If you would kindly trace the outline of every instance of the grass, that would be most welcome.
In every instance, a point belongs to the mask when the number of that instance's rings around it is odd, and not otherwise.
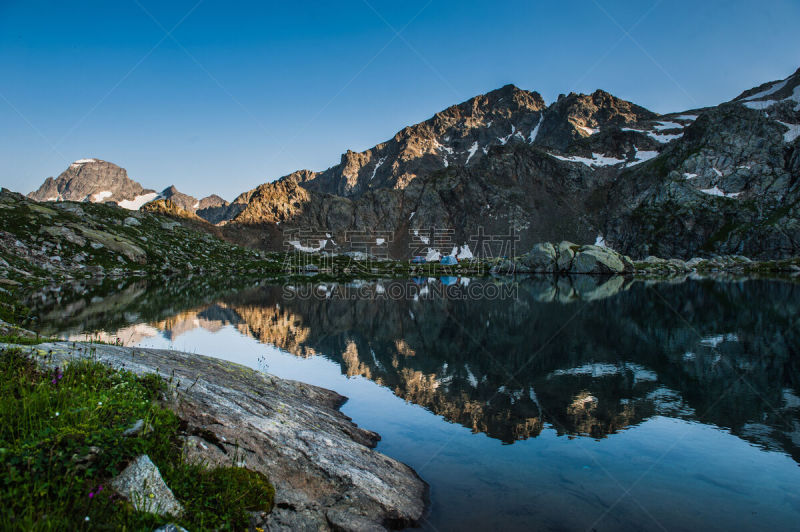
[[[41,343],[53,341],[58,341],[58,339],[38,336],[27,336],[15,334],[0,334],[0,343],[19,345],[37,345]]]
[[[249,524],[249,511],[270,511],[275,490],[263,474],[232,466],[213,469],[184,461],[181,444],[182,424],[179,418],[159,401],[168,384],[156,375],[139,376],[126,371],[118,371],[92,360],[77,360],[62,368],[49,370],[34,359],[48,355],[35,350],[33,355],[24,353],[19,347],[0,351],[0,506],[0,530],[79,530],[100,529],[129,530],[152,529],[168,522],[175,522],[191,530],[246,530]],[[182,519],[169,519],[139,512],[112,490],[109,483],[133,458],[146,453],[159,468],[163,477],[185,509]],[[146,429],[134,437],[122,433],[140,419],[144,420]]]

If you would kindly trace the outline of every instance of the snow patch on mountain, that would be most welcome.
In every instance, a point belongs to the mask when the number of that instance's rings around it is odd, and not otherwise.
[[[660,121],[656,126],[655,124],[654,129],[658,131],[683,128],[683,125],[675,122],[667,121]]]
[[[381,157],[378,161],[373,170],[371,177],[370,178],[370,182],[376,175],[377,171],[384,162],[386,161],[386,157]]]
[[[293,246],[296,250],[304,252],[311,253],[319,251],[323,249],[327,243],[327,240],[319,240],[319,247],[303,246],[300,241],[289,241],[289,244]]]
[[[748,108],[756,110],[764,110],[769,108],[773,106],[778,103],[776,100],[767,100],[765,101],[747,101],[743,102],[743,105]]]
[[[478,146],[478,141],[475,141],[471,146],[469,149],[469,154],[464,164],[467,165],[471,159],[478,149],[479,145]]]
[[[497,141],[499,141],[501,145],[505,145],[516,132],[516,128],[512,123],[511,128],[511,132],[508,136],[504,137],[498,137]]]
[[[130,210],[137,210],[147,203],[148,203],[158,198],[161,195],[154,192],[137,196],[132,200],[123,200],[117,203],[121,207]]]
[[[91,195],[91,201],[97,203],[101,202],[110,197],[114,194],[113,193],[112,191],[105,190]]]
[[[660,143],[667,143],[682,137],[684,133],[676,134],[659,134],[652,132],[648,132],[647,135],[655,140]]]
[[[716,185],[714,187],[707,189],[699,189],[700,192],[708,195],[720,197],[730,198],[734,198],[738,197],[741,193],[727,193],[722,190]]]
[[[85,159],[80,159],[75,161],[69,166],[74,167],[80,166],[84,164],[98,162],[98,160],[93,158],[83,158]]]
[[[612,166],[626,162],[625,160],[607,156],[597,153],[592,153],[592,158],[576,156],[567,157],[554,154],[549,154],[553,157],[563,161],[580,163],[593,168],[597,167]]]
[[[784,141],[788,143],[793,142],[800,134],[800,124],[794,124],[778,121],[782,125],[788,128],[788,131],[784,133]]]
[[[788,80],[784,80],[775,83],[766,89],[760,92],[750,96],[743,100],[748,101],[759,99],[772,94],[782,89],[787,84]]]
[[[606,242],[601,234],[598,234],[594,243],[595,246],[604,247],[602,248],[607,248]]]
[[[654,151],[640,150],[636,147],[634,147],[635,153],[633,161],[627,163],[626,167],[634,166],[652,159],[659,155],[659,151]]]
[[[535,141],[538,135],[541,124],[543,120],[543,113],[541,113],[536,125],[531,132],[529,136],[529,143],[533,144]]]

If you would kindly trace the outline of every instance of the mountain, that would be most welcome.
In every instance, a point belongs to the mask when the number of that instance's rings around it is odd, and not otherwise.
[[[199,201],[170,187],[152,198],[171,199],[176,206],[219,226],[227,239],[259,248],[340,251],[358,250],[393,256],[456,254],[460,257],[521,254],[537,242],[566,240],[606,245],[638,259],[650,255],[685,258],[723,254],[740,254],[763,259],[800,255],[800,70],[785,79],[763,84],[717,106],[660,115],[601,90],[588,95],[570,93],[547,105],[539,94],[508,85],[451,107],[418,124],[404,128],[388,140],[362,152],[346,151],[338,164],[321,172],[300,170],[242,193],[230,205],[216,195]],[[78,161],[54,181],[51,177],[31,197],[41,200],[57,199],[131,201],[147,193],[118,167],[98,160]],[[125,184],[130,188],[112,187],[112,174]]]
[[[48,177],[39,189],[27,195],[32,199],[39,201],[86,201],[98,203],[103,202],[114,202],[122,207],[134,210],[158,196],[155,191],[143,188],[139,183],[129,178],[125,169],[109,162],[93,158],[76,160],[63,172],[56,178]]]
[[[265,237],[254,245],[278,250],[287,244],[298,249],[385,251],[392,255],[455,253],[461,256],[507,253],[487,247],[480,234],[496,240],[515,231],[517,254],[528,250],[533,243],[566,239],[579,243],[599,242],[640,259],[648,255],[686,258],[722,254],[742,254],[763,259],[800,254],[800,217],[797,179],[800,174],[800,71],[785,79],[764,84],[718,106],[660,115],[599,90],[591,94],[569,94],[546,106],[540,95],[510,85],[452,107],[419,124],[405,128],[389,140],[361,153],[347,151],[339,164],[322,172],[298,171],[244,193],[225,209],[227,235],[234,239],[237,227],[260,231]]]
[[[665,146],[658,157],[648,164],[621,174],[603,197],[607,204],[600,229],[609,242],[633,255],[682,256],[733,253],[754,257],[774,258],[798,255],[800,251],[800,193],[798,186],[800,167],[800,70],[785,79],[771,82],[745,92],[730,102],[692,112],[691,124],[680,130],[683,135]]]
[[[203,216],[203,212],[226,207],[229,203],[219,196],[213,195],[200,199],[194,197],[181,192],[173,185],[161,191],[160,199],[169,200],[182,209],[188,212],[195,214],[209,221],[213,221]]]
[[[30,193],[28,197],[37,201],[73,201],[99,203],[113,203],[130,210],[137,210],[145,204],[160,199],[169,200],[185,211],[203,217],[203,212],[228,206],[228,202],[215,194],[199,200],[181,192],[173,185],[158,193],[153,190],[143,188],[141,184],[129,178],[125,169],[109,162],[93,158],[76,160],[56,178],[48,177],[38,190]],[[206,220],[215,223],[220,220]]]

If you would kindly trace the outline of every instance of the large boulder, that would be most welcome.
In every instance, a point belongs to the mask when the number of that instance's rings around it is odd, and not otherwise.
[[[579,248],[574,258],[570,269],[571,273],[592,274],[618,274],[632,271],[633,265],[629,259],[610,249],[603,247],[591,245],[587,245]]]
[[[569,241],[563,241],[558,244],[557,249],[558,258],[557,263],[558,271],[565,272],[570,271],[575,254],[575,251],[581,247]]]
[[[532,250],[521,258],[521,262],[533,272],[552,272],[557,271],[556,267],[557,253],[555,248],[550,242],[535,244]]]

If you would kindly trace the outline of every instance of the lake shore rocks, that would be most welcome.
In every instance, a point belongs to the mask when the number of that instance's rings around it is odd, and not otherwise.
[[[716,256],[705,258],[693,258],[686,261],[674,258],[668,259],[650,256],[642,260],[636,261],[605,246],[593,245],[580,245],[565,241],[555,244],[547,242],[534,245],[531,251],[512,259],[503,259],[496,263],[490,270],[492,274],[536,274],[545,273],[570,275],[577,274],[602,275],[678,276],[690,273],[721,273],[744,274],[780,273],[795,274],[800,271],[800,258],[794,258],[765,261],[755,261],[739,255]]]
[[[633,273],[635,269],[631,259],[608,248],[595,245],[579,245],[565,240],[557,244],[547,243],[535,244],[531,251],[512,260],[504,260],[492,268],[492,273],[556,273],[579,274],[622,274]]]
[[[156,372],[171,383],[167,403],[186,424],[185,450],[188,458],[212,465],[239,465],[266,474],[275,487],[275,505],[271,514],[256,516],[257,526],[269,530],[366,530],[395,529],[418,525],[426,512],[427,485],[409,466],[372,450],[381,437],[376,433],[360,428],[338,409],[347,399],[332,391],[303,383],[283,379],[220,359],[175,351],[62,342],[39,344],[35,349],[51,352],[48,363],[61,366],[78,357],[91,357],[99,362],[141,374]]]

